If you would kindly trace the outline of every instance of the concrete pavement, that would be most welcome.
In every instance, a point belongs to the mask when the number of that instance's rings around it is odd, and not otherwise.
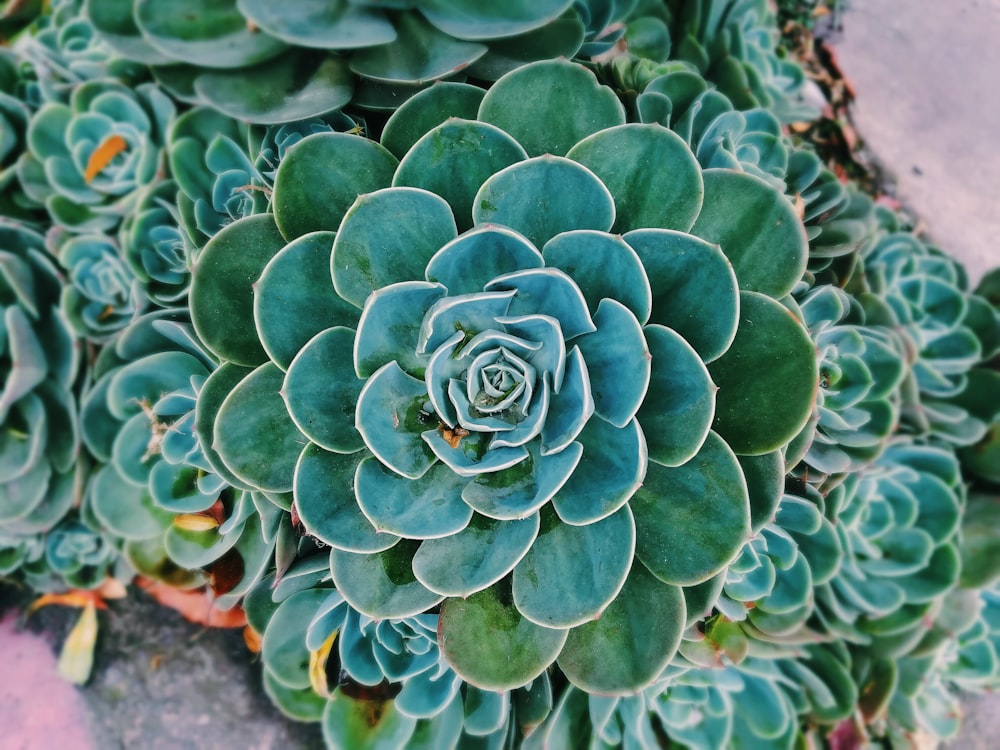
[[[1000,264],[1000,97],[997,90],[1000,74],[1000,1],[990,0],[852,0],[844,17],[844,32],[836,45],[842,70],[854,86],[857,97],[853,109],[857,131],[883,167],[897,180],[897,197],[923,219],[935,244],[964,262],[974,282],[985,271]]]

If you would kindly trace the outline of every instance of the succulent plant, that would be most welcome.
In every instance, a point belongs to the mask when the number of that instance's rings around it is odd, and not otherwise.
[[[196,398],[217,369],[192,333],[184,309],[151,312],[137,319],[104,348],[93,369],[94,384],[84,397],[81,413],[83,439],[90,453],[100,464],[88,482],[86,507],[107,533],[119,542],[126,558],[139,573],[183,588],[209,584],[217,595],[216,605],[223,609],[235,605],[270,567],[281,528],[291,535],[290,522],[281,523],[281,509],[266,498],[256,498],[227,483],[228,474],[218,474],[196,434]],[[219,371],[216,381],[231,374]]]
[[[321,132],[348,131],[360,127],[355,119],[340,113],[287,124],[264,127],[252,127],[205,107],[196,107],[179,116],[170,131],[168,147],[171,171],[179,188],[176,198],[182,230],[190,248],[188,253],[191,257],[221,228],[235,219],[268,211],[275,172],[286,150],[306,135]]]
[[[525,749],[578,746],[636,748],[669,746],[691,750],[711,750],[722,747],[790,748],[800,733],[797,711],[783,684],[788,681],[781,673],[773,660],[749,658],[739,666],[700,667],[683,660],[657,683],[636,696],[616,697],[589,694],[570,686],[564,691],[550,719],[523,743]]]
[[[319,723],[330,748],[775,748],[872,743],[901,748],[918,730],[945,739],[957,729],[956,691],[995,689],[1000,671],[1000,512],[998,502],[1000,270],[971,292],[963,268],[821,164],[783,125],[814,115],[801,66],[784,57],[769,0],[513,0],[502,6],[465,0],[180,0],[55,0],[0,8],[0,32],[20,35],[0,56],[0,295],[5,311],[0,469],[0,577],[51,592],[139,574],[179,588],[206,589],[216,608],[242,607],[261,644],[265,691],[288,717]]]
[[[919,435],[932,434],[957,445],[967,445],[981,440],[986,430],[986,422],[960,403],[968,385],[970,369],[981,361],[984,347],[976,333],[973,314],[986,304],[971,300],[964,271],[954,260],[900,227],[897,216],[883,210],[881,218],[883,229],[879,239],[864,258],[864,277],[858,281],[855,295],[865,309],[867,324],[893,327],[905,336],[909,362],[908,375],[903,391],[904,399],[901,417],[905,429]]]
[[[767,108],[783,123],[815,119],[819,112],[804,98],[805,74],[797,62],[785,58],[779,50],[779,35],[771,5],[765,0],[665,0],[670,13],[670,25],[673,41],[671,57],[691,64],[710,81],[740,109]]]
[[[256,591],[247,600],[247,613],[252,626],[263,629],[262,654],[265,670],[264,684],[269,695],[286,714],[300,720],[321,721],[328,747],[375,747],[390,741],[396,747],[454,748],[461,741],[516,742],[520,733],[534,728],[551,711],[552,689],[548,675],[544,673],[529,686],[512,692],[484,692],[464,683],[446,663],[437,641],[437,614],[375,620],[354,610],[338,591],[325,587],[330,575],[325,559],[319,558],[320,568],[305,560],[275,584],[268,581],[267,606],[260,608]],[[322,585],[303,587],[302,579],[318,579]]]
[[[74,235],[51,230],[47,242],[51,252],[56,255],[67,276],[67,284],[63,287],[61,300],[64,313],[73,331],[77,336],[100,342],[105,341],[127,325],[142,311],[145,301],[138,280],[113,240],[104,234],[86,234]]]
[[[174,105],[164,93],[152,84],[143,84],[133,89],[114,79],[89,80],[73,87],[67,103],[48,101],[32,115],[27,134],[27,150],[20,156],[17,173],[25,191],[32,199],[45,204],[53,224],[76,233],[107,232],[115,229],[125,215],[133,210],[141,189],[162,177],[164,166],[163,149],[168,125],[174,114]]]
[[[844,554],[844,563],[829,584],[817,588],[817,613],[822,624],[817,628],[858,645],[885,660],[909,654],[925,633],[924,619],[939,612],[945,597],[955,586],[959,579],[958,525],[965,506],[965,493],[955,453],[945,448],[920,445],[901,437],[891,444],[868,472],[851,474],[825,497],[825,513],[835,524]]]
[[[974,293],[968,296],[969,309],[965,321],[979,341],[983,360],[967,372],[967,387],[952,400],[958,407],[965,410],[987,426],[982,438],[972,445],[960,448],[959,455],[966,473],[988,485],[1000,485],[1000,407],[995,396],[1000,382],[1000,294],[996,291],[1000,280],[1000,269],[996,269],[984,276]]]
[[[741,170],[765,180],[784,192],[793,203],[806,228],[810,248],[808,277],[814,284],[818,274],[827,283],[846,282],[854,271],[859,257],[876,238],[878,227],[873,202],[853,187],[843,185],[810,149],[796,144],[782,132],[781,124],[770,110],[759,108],[739,110],[730,99],[695,72],[670,63],[651,68],[641,59],[618,57],[598,69],[599,73],[627,98],[634,98],[631,117],[641,122],[657,122],[674,130],[689,144],[703,168],[725,168]]]
[[[804,267],[807,246],[789,204],[766,183],[735,171],[701,169],[680,138],[658,125],[626,125],[618,100],[583,67],[561,61],[531,64],[503,77],[481,100],[477,119],[441,119],[440,96],[466,97],[466,88],[421,93],[387,123],[381,144],[339,133],[311,135],[287,151],[275,178],[272,215],[246,217],[224,228],[208,243],[193,274],[191,306],[195,330],[220,360],[256,368],[224,398],[211,437],[225,465],[241,480],[263,492],[291,492],[305,532],[330,545],[333,582],[349,604],[369,617],[400,620],[441,605],[439,636],[446,660],[460,677],[483,689],[510,689],[530,682],[557,658],[574,683],[610,691],[634,690],[656,677],[676,648],[684,620],[681,586],[698,583],[724,570],[747,540],[750,513],[745,478],[735,455],[774,452],[798,432],[812,408],[817,379],[814,349],[795,317],[770,297],[788,294]],[[535,121],[546,106],[564,111],[551,92],[560,91],[579,115],[540,130]],[[601,652],[619,651],[621,668],[609,671]],[[520,642],[519,659],[509,660],[507,637]],[[697,282],[691,281],[684,258],[698,259]],[[505,638],[482,635],[503,621]]]
[[[560,0],[485,7],[469,0],[442,0],[385,4],[296,0],[280,8],[259,0],[224,0],[204,9],[199,3],[169,6],[143,0],[87,0],[89,18],[109,46],[124,57],[153,65],[159,82],[185,101],[208,106],[244,121],[271,124],[301,120],[338,110],[348,104],[375,109],[395,109],[404,99],[435,81],[461,73],[492,81],[517,66],[534,60],[576,55],[588,34],[585,25],[621,16],[607,11],[614,4]]]
[[[25,195],[17,179],[16,163],[24,148],[30,112],[28,105],[21,99],[22,76],[19,70],[20,57],[7,48],[0,48],[0,215],[33,224],[38,217],[38,206]]]
[[[808,447],[803,458],[805,465],[800,471],[804,478],[826,490],[846,474],[862,470],[879,455],[898,426],[901,397],[900,386],[907,372],[904,344],[895,332],[885,327],[864,325],[864,315],[860,304],[844,291],[830,284],[809,289],[801,298],[799,306],[803,319],[817,346],[820,358],[820,384],[815,431],[808,433]]]
[[[86,81],[101,79],[116,79],[129,86],[149,80],[149,73],[145,66],[116,57],[99,36],[83,11],[83,0],[52,0],[32,24],[29,34],[22,34],[16,45],[17,49],[31,64],[33,77],[31,98],[41,101],[62,101],[75,86]]]
[[[168,308],[183,302],[190,282],[189,248],[191,243],[180,224],[177,205],[178,189],[174,180],[162,180],[148,187],[141,195],[133,212],[124,218],[118,234],[118,240],[122,255],[131,273],[146,299],[158,306]]]
[[[80,359],[78,344],[60,310],[61,278],[47,254],[42,236],[6,219],[0,221],[0,298],[4,308],[3,387],[0,406],[3,427],[0,448],[0,542],[3,575],[14,575],[22,563],[40,559],[45,544],[34,540],[55,528],[77,502],[78,426],[76,401],[73,390]]]
[[[39,16],[43,10],[43,0],[37,0],[3,0],[0,4],[0,42],[6,43],[9,39],[15,36]]]

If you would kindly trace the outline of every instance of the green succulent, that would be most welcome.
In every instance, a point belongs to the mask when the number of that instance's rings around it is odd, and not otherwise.
[[[907,373],[904,344],[895,332],[885,327],[864,325],[864,314],[859,303],[837,286],[821,285],[806,292],[800,299],[799,308],[819,352],[820,385],[815,430],[808,433],[808,446],[800,473],[808,481],[827,489],[846,474],[861,471],[880,454],[898,426],[901,399],[900,386]]]
[[[174,114],[174,105],[162,91],[152,84],[143,84],[133,89],[114,79],[89,80],[73,87],[67,103],[48,101],[34,113],[28,127],[27,146],[18,163],[18,175],[25,192],[34,200],[44,204],[54,225],[76,233],[107,232],[116,229],[125,215],[134,209],[141,190],[163,176],[164,165],[163,149],[168,125]]]
[[[798,321],[773,298],[786,295],[801,276],[806,253],[805,237],[786,200],[762,180],[727,170],[702,171],[681,139],[659,125],[626,125],[620,102],[583,67],[559,61],[530,64],[504,77],[480,100],[477,119],[442,119],[441,100],[463,103],[477,92],[445,83],[415,97],[386,124],[381,145],[353,134],[312,134],[287,151],[274,180],[273,215],[250,216],[227,226],[208,243],[194,272],[190,299],[195,330],[219,359],[255,369],[226,395],[203,442],[211,442],[232,474],[262,492],[289,493],[306,532],[331,546],[332,581],[348,603],[368,617],[399,620],[441,606],[439,636],[445,658],[459,676],[482,689],[507,689],[529,683],[556,659],[574,683],[612,692],[634,690],[656,677],[676,649],[685,616],[681,586],[699,583],[726,569],[749,537],[749,504],[744,474],[735,454],[773,453],[795,435],[809,417],[817,382],[814,348]],[[536,125],[546,107],[578,115]],[[620,668],[611,671],[598,652],[620,652]],[[519,642],[519,659],[509,660],[508,639]],[[568,111],[553,90],[574,103]]]
[[[144,295],[151,303],[161,307],[171,307],[184,301],[190,281],[189,239],[180,225],[176,203],[178,189],[174,180],[161,180],[145,190],[140,197],[133,212],[124,217],[118,235],[121,254]]]
[[[179,116],[170,131],[168,147],[171,171],[179,187],[176,202],[191,256],[224,226],[239,218],[265,212],[269,209],[275,171],[286,150],[307,135],[322,132],[347,131],[360,127],[354,119],[340,113],[282,125],[252,127],[205,107],[196,107]]]
[[[117,548],[101,531],[85,524],[75,511],[71,511],[52,527],[32,534],[20,532],[15,528],[0,527],[0,579],[18,580],[37,592],[61,592],[71,589],[92,589],[102,584],[111,576],[122,578],[130,577],[122,568]]]
[[[852,184],[844,184],[824,165],[813,151],[805,147],[792,147],[786,177],[787,191],[801,208],[801,214],[809,237],[810,255],[806,279],[813,285],[828,285],[845,287],[859,270],[861,260],[878,237],[879,227],[877,214],[873,200]]]
[[[250,625],[263,631],[264,686],[271,698],[288,716],[300,720],[321,722],[326,743],[331,747],[375,747],[379,746],[453,748],[473,740],[516,744],[521,732],[529,732],[550,713],[553,689],[546,672],[526,687],[510,692],[482,691],[464,683],[446,663],[437,640],[437,614],[422,614],[403,618],[373,619],[352,608],[338,591],[326,587],[330,574],[326,559],[313,557],[293,566],[276,584],[268,580],[246,600]],[[360,716],[377,717],[376,721],[357,721]]]
[[[188,0],[181,5],[139,0],[87,0],[89,18],[109,46],[124,57],[152,65],[159,82],[183,100],[213,108],[244,121],[271,124],[301,120],[338,110],[348,104],[373,109],[395,109],[404,99],[435,81],[462,73],[491,82],[517,66],[533,60],[576,55],[588,34],[585,25],[622,16],[607,10],[611,3],[584,2],[574,6],[573,0],[549,0],[485,6],[470,0],[426,0],[388,4],[336,1],[294,0],[280,7],[260,0],[217,0],[208,7]]]
[[[219,608],[235,605],[273,564],[278,535],[293,536],[286,512],[266,498],[254,496],[228,484],[229,474],[216,472],[210,450],[203,447],[196,436],[196,404],[199,393],[233,373],[219,370],[191,333],[185,310],[154,311],[137,319],[104,348],[93,369],[94,382],[82,401],[82,435],[88,450],[99,464],[87,485],[87,509],[110,536],[119,541],[125,556],[138,573],[185,588],[211,583]]]
[[[1000,486],[1000,408],[995,395],[1000,384],[1000,295],[996,291],[1000,281],[1000,268],[985,275],[973,294],[968,296],[969,309],[965,322],[979,340],[983,360],[967,372],[967,387],[952,401],[987,426],[982,438],[972,445],[960,448],[959,453],[964,472],[985,483]]]
[[[45,4],[45,11],[34,20],[28,34],[22,34],[16,46],[20,53],[31,63],[34,80],[32,98],[38,98],[42,101],[63,101],[75,86],[86,81],[114,78],[130,86],[149,80],[149,73],[145,66],[116,57],[99,36],[83,11],[83,0],[53,0]]]
[[[0,4],[0,41],[5,43],[34,21],[43,12],[43,0],[29,0],[25,2],[21,0],[3,0]]]
[[[46,535],[45,554],[46,567],[66,586],[73,588],[94,588],[105,581],[117,562],[118,552],[112,543],[100,533],[93,530],[78,519],[68,517]],[[33,582],[33,588],[40,588]]]
[[[3,389],[0,398],[0,415],[3,424],[0,458],[0,575],[13,576],[20,566],[44,557],[44,541],[39,537],[55,528],[77,502],[78,422],[74,387],[79,365],[79,346],[60,309],[61,279],[46,251],[43,238],[35,232],[3,218],[0,222],[0,299],[3,305]]]
[[[659,683],[636,696],[614,697],[589,694],[570,686],[564,691],[550,719],[523,743],[525,750],[536,750],[543,747],[616,747],[633,749],[669,746],[691,750],[712,750],[723,747],[792,748],[800,732],[795,708],[782,683],[787,681],[771,660],[757,660],[750,658],[740,666],[699,667],[689,662],[670,670]]]
[[[825,514],[836,525],[845,560],[830,584],[816,588],[818,629],[846,640],[886,661],[912,653],[925,632],[924,619],[939,612],[946,596],[958,582],[961,563],[957,534],[966,499],[957,460],[950,449],[917,444],[902,436],[890,444],[868,472],[852,474],[825,497]]]
[[[11,50],[0,48],[0,215],[34,225],[38,217],[38,206],[26,196],[18,181],[16,168],[17,160],[25,147],[27,128],[31,110],[22,99],[23,76],[20,70],[21,58]]]
[[[780,38],[771,4],[764,0],[665,0],[670,16],[669,23],[673,40],[671,58],[689,63],[710,81],[740,109],[767,108],[783,123],[815,119],[818,115],[816,108],[804,99],[805,75],[799,63],[785,57],[779,49]]]
[[[956,261],[900,228],[897,217],[884,211],[881,218],[884,228],[878,241],[864,258],[864,276],[855,295],[864,307],[868,325],[882,325],[896,329],[905,337],[909,362],[908,375],[903,392],[902,422],[906,430],[919,435],[933,434],[956,445],[968,445],[982,439],[987,424],[962,402],[969,383],[969,371],[983,359],[983,346],[977,333],[976,314],[986,305],[969,294],[964,271]]]
[[[61,301],[64,313],[73,331],[77,336],[95,341],[106,341],[142,312],[145,302],[139,282],[117,245],[110,237],[102,234],[86,234],[74,235],[51,232],[48,238],[49,249],[56,256],[67,275],[67,282],[62,289]]]
[[[670,63],[650,69],[645,60],[619,56],[597,70],[628,100],[633,98],[631,117],[641,122],[657,122],[674,130],[688,143],[704,169],[724,168],[741,170],[765,180],[787,194],[806,227],[810,248],[807,278],[814,284],[819,277],[825,284],[849,280],[863,251],[873,242],[878,230],[873,202],[855,188],[843,185],[810,149],[795,144],[782,131],[781,124],[770,110],[761,108],[739,110],[729,98],[694,71]]]

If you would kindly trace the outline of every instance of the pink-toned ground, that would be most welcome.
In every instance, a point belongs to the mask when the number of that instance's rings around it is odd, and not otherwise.
[[[56,669],[57,658],[51,646],[43,637],[17,627],[17,612],[9,612],[0,617],[0,750],[96,750],[87,733],[83,702],[75,687],[58,676]]]

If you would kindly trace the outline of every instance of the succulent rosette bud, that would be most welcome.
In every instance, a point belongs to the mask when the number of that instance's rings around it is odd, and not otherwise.
[[[291,493],[306,532],[331,546],[332,582],[350,605],[370,618],[405,618],[441,605],[439,640],[447,662],[464,680],[487,690],[528,684],[556,659],[573,683],[603,692],[633,691],[652,681],[672,658],[685,623],[682,588],[722,572],[749,538],[748,481],[735,455],[776,454],[807,421],[817,389],[815,350],[798,320],[778,301],[800,280],[807,254],[805,235],[788,202],[762,179],[727,170],[702,171],[682,139],[660,125],[626,124],[622,105],[587,69],[562,60],[528,65],[500,79],[488,93],[458,84],[440,84],[413,98],[386,124],[381,144],[351,134],[312,134],[288,150],[276,173],[271,214],[247,217],[218,232],[201,254],[191,287],[192,320],[199,335],[220,360],[255,369],[221,398],[214,421],[201,437],[241,481],[266,493]],[[601,653],[618,653],[611,670]]]
[[[864,325],[864,313],[859,303],[843,290],[828,284],[810,289],[800,299],[799,307],[805,323],[816,344],[820,359],[820,389],[817,403],[816,426],[803,458],[805,465],[799,472],[807,481],[827,489],[846,474],[860,470],[877,458],[898,426],[901,400],[900,387],[907,373],[905,343],[895,331],[885,327]]]
[[[897,217],[887,210],[880,214],[882,229],[879,238],[864,258],[864,277],[858,279],[856,296],[865,308],[867,324],[893,327],[905,337],[909,364],[908,375],[903,387],[902,425],[904,429],[918,435],[932,434],[957,446],[978,442],[986,433],[989,416],[980,413],[984,398],[978,387],[968,394],[972,403],[962,403],[969,388],[970,371],[987,355],[980,335],[984,316],[989,318],[987,325],[995,328],[995,314],[984,301],[969,293],[964,270],[956,261],[902,228]],[[989,345],[995,347],[995,333]]]
[[[134,206],[140,190],[163,176],[163,150],[168,124],[174,114],[174,104],[160,89],[149,83],[132,88],[113,79],[88,80],[72,87],[67,103],[58,100],[45,102],[32,116],[27,132],[27,148],[19,160],[18,173],[22,186],[31,198],[45,204],[53,224],[76,233],[112,231]]]
[[[95,341],[106,341],[136,318],[147,304],[138,279],[112,238],[103,234],[84,234],[76,235],[51,231],[48,238],[50,249],[56,254],[68,277],[68,282],[62,291],[62,307],[75,335]]]
[[[178,210],[174,205],[177,195],[177,187],[173,180],[163,180],[145,190],[138,201],[134,212],[125,217],[118,236],[122,254],[148,301],[162,307],[170,307],[185,299],[190,280],[188,242],[178,219]]]

